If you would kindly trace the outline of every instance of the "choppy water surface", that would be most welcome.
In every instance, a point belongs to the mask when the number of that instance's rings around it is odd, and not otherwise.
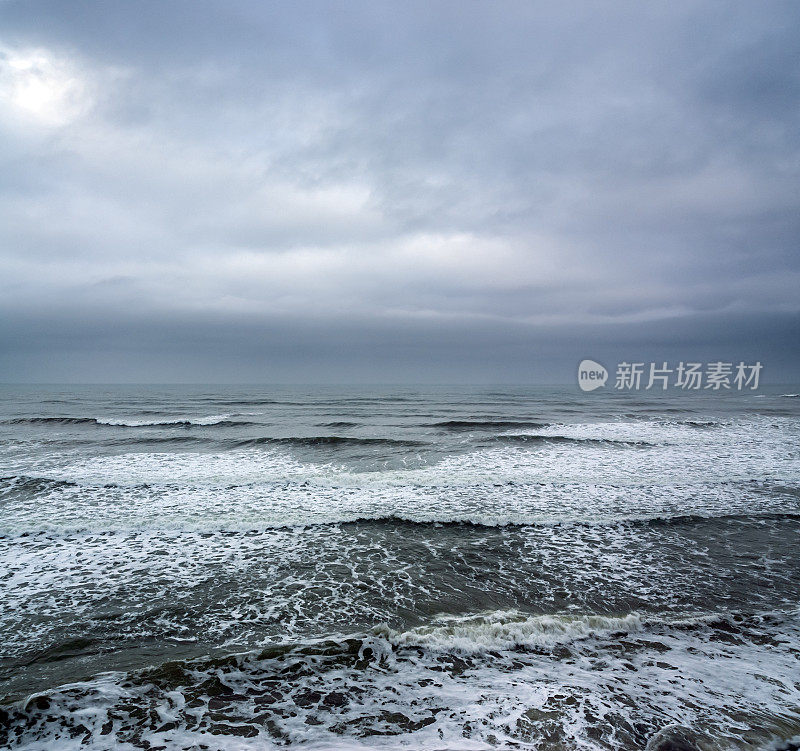
[[[298,744],[313,748],[481,749],[486,748],[641,749],[675,733],[697,749],[777,749],[800,734],[800,404],[796,389],[765,389],[756,394],[618,395],[562,389],[179,387],[1,387],[0,392],[0,698],[0,745],[23,749],[258,749]]]

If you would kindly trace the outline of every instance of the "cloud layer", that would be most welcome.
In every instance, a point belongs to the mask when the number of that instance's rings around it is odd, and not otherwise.
[[[800,282],[800,8],[794,3],[577,4],[566,9],[535,3],[261,3],[81,4],[4,2],[0,7],[0,371],[1,379],[150,380],[296,378],[329,372],[343,379],[419,375],[450,351],[430,377],[527,380],[531,372],[555,377],[591,335],[608,347],[687,348],[703,330],[702,346],[725,352],[735,330],[754,332],[741,349],[769,348],[787,373],[795,366]],[[230,367],[203,361],[203,352],[225,349]],[[114,334],[126,337],[138,365],[133,373]],[[46,332],[58,332],[58,356]]]

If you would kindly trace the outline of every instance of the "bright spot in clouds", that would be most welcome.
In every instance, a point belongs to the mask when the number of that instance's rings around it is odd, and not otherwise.
[[[90,104],[89,88],[87,83],[68,61],[57,57],[42,49],[14,50],[0,47],[0,102],[5,110],[10,110],[12,115],[24,120],[52,127],[64,126],[86,112]]]

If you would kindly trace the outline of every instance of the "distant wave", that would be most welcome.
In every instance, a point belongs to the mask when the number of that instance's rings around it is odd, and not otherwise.
[[[335,422],[321,423],[318,424],[319,427],[334,428],[344,428],[357,427],[361,424],[356,422],[342,421],[333,421]]]
[[[396,396],[357,396],[355,397],[343,397],[330,400],[323,400],[322,403],[331,404],[361,404],[384,403],[397,403],[420,402],[425,400],[420,397]]]
[[[215,426],[234,427],[247,426],[260,424],[252,421],[236,420],[229,419],[229,416],[214,416],[198,418],[167,420],[98,420],[99,424],[120,427],[190,427],[194,426],[207,427]]]
[[[97,418],[83,417],[27,417],[23,418],[16,418],[4,421],[5,424],[62,424],[66,425],[79,424],[100,424]]]
[[[124,437],[116,436],[107,440],[99,441],[95,440],[91,443],[99,443],[100,445],[120,447],[125,446],[143,447],[148,446],[195,446],[212,445],[216,447],[224,446],[224,440],[186,432],[167,435],[138,434],[134,436],[128,434]]]
[[[424,442],[418,441],[382,438],[342,436],[319,436],[303,437],[292,436],[288,437],[265,437],[245,439],[236,442],[236,446],[273,445],[324,446],[377,446],[418,447],[428,445]]]
[[[223,425],[227,427],[234,427],[258,424],[251,421],[232,420],[230,415],[216,415],[207,417],[191,418],[141,420],[106,418],[61,416],[55,417],[33,417],[15,418],[4,422],[8,424],[37,424],[70,425],[86,424],[101,426],[140,428],[141,427],[182,427]]]
[[[211,409],[215,406],[224,408],[227,407],[252,406],[263,406],[283,404],[301,404],[294,402],[282,402],[277,400],[256,398],[247,400],[228,400],[212,398],[204,400]]]
[[[702,430],[708,430],[725,426],[724,422],[713,420],[666,418],[662,419],[654,418],[649,415],[629,415],[630,419],[639,420],[643,418],[647,423],[658,425],[687,427]]]
[[[506,443],[530,443],[553,444],[596,445],[639,447],[655,446],[655,444],[643,441],[629,441],[617,439],[585,438],[579,438],[557,435],[527,434],[494,435],[491,440]]]
[[[637,412],[630,415],[631,416],[671,414],[686,414],[695,413],[697,410],[685,407],[656,407],[648,404],[648,405],[641,404],[637,406]]]
[[[527,421],[501,420],[451,420],[425,424],[424,427],[433,427],[455,431],[481,430],[504,429],[521,429],[525,428],[536,429],[540,429],[548,426],[547,423]]]

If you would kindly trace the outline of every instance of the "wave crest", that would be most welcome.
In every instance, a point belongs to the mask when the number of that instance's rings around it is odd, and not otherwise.
[[[500,649],[507,650],[523,647],[547,647],[593,636],[606,636],[612,633],[632,633],[642,629],[642,619],[636,612],[622,616],[580,615],[526,615],[517,611],[493,611],[488,613],[466,616],[440,616],[431,624],[400,632],[384,626],[375,627],[373,633],[388,640],[394,646],[417,646],[432,649],[453,650],[463,652],[481,652]]]

